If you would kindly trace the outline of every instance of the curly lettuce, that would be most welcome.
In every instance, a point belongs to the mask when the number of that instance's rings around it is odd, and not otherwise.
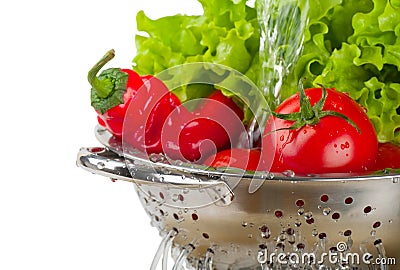
[[[287,97],[296,91],[296,82],[301,78],[306,78],[306,87],[311,87],[317,83],[330,87],[335,87],[338,91],[346,92],[355,100],[365,107],[368,115],[375,127],[379,141],[400,143],[400,0],[310,0],[316,4],[310,4],[309,24],[306,33],[303,52],[297,63],[294,71],[286,80],[282,92],[283,98]]]
[[[245,0],[199,0],[203,7],[205,13],[199,16],[177,15],[164,17],[154,20],[148,18],[142,10],[137,15],[137,29],[147,35],[140,34],[136,36],[136,42],[137,54],[133,61],[135,70],[141,74],[156,74],[177,65],[198,62],[209,62],[226,66],[236,70],[246,75],[253,81],[257,80],[259,38],[257,16],[255,9],[247,6]],[[214,87],[203,85],[192,86],[188,85],[172,90],[183,101],[207,95]],[[233,95],[224,89],[225,95]]]
[[[305,34],[302,53],[294,67],[293,72],[286,77],[281,90],[281,99],[286,98],[296,92],[299,79],[306,78],[305,87],[312,87],[317,83],[346,92],[365,108],[376,129],[379,141],[400,143],[400,0],[310,0],[309,21]],[[136,36],[137,54],[133,61],[134,69],[142,74],[156,74],[171,67],[182,64],[203,61],[226,65],[248,76],[254,83],[258,84],[260,73],[259,59],[260,31],[255,8],[248,5],[246,0],[198,0],[203,6],[204,14],[197,16],[178,15],[152,20],[141,11],[137,15],[137,29],[145,34]],[[182,101],[206,95],[212,88],[196,85],[192,92],[190,86],[173,90]],[[225,90],[225,95],[233,95]]]

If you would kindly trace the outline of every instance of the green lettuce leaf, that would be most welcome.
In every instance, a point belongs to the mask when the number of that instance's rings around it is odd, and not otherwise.
[[[297,92],[298,81],[303,78],[305,87],[313,87],[317,83],[321,83],[328,87],[335,87],[338,91],[347,92],[354,99],[366,108],[368,114],[376,129],[379,141],[400,143],[400,0],[310,0],[310,7],[308,16],[309,22],[305,33],[302,52],[292,71],[284,80],[280,95],[282,100]],[[204,14],[198,16],[178,15],[152,20],[142,11],[137,14],[137,26],[141,34],[136,37],[137,54],[133,61],[134,69],[141,74],[156,74],[175,66],[189,63],[206,62],[224,65],[243,73],[256,85],[260,85],[260,63],[259,59],[260,31],[256,8],[249,6],[246,0],[198,0],[203,6]],[[216,85],[197,84],[193,86],[179,86],[172,90],[184,101],[206,96]],[[220,70],[211,68],[213,74],[211,79],[216,82],[239,83],[236,78],[226,78]],[[224,94],[228,96],[242,95],[240,91],[236,93],[220,87]],[[253,86],[246,98],[259,95]],[[252,112],[245,112],[247,122],[252,116]],[[175,70],[175,74],[169,74],[167,79],[179,74],[179,70]],[[194,72],[187,81],[196,81]]]
[[[305,87],[313,87],[317,82],[329,87],[335,87],[338,91],[347,92],[354,99],[366,108],[368,115],[375,127],[379,141],[400,143],[400,5],[400,1],[378,0],[346,0],[332,1],[312,0],[316,5],[310,4],[309,23],[305,38],[303,52],[298,61],[292,74],[287,77],[281,92],[283,99],[296,92],[296,83],[301,78],[306,78]]]
[[[164,17],[154,20],[148,18],[142,10],[137,15],[137,29],[143,33],[136,36],[136,45],[137,53],[133,61],[133,68],[140,74],[157,74],[173,67],[189,63],[202,62],[213,63],[226,66],[250,77],[251,81],[258,81],[258,62],[254,60],[258,58],[259,38],[257,15],[254,8],[247,6],[245,0],[199,0],[203,7],[205,13],[200,16],[177,15]],[[210,93],[211,85],[197,84],[195,86],[181,85],[171,90],[179,97],[182,102],[189,100],[203,97]],[[231,92],[223,89],[224,93],[229,96],[235,96]],[[216,78],[210,81],[218,80],[218,70],[214,70]],[[187,78],[187,81],[196,81],[196,78]],[[249,120],[251,114],[245,114],[249,117],[245,121]],[[173,72],[180,72],[176,68]],[[170,74],[172,79],[175,74]],[[251,91],[257,91],[253,87]]]

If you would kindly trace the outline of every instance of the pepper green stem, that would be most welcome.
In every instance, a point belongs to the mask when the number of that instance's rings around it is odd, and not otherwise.
[[[109,79],[98,79],[97,75],[101,68],[112,59],[113,59],[115,55],[115,50],[111,49],[94,65],[88,73],[88,80],[93,89],[95,90],[99,97],[104,98],[108,97],[108,95],[112,92],[114,87],[114,83]]]

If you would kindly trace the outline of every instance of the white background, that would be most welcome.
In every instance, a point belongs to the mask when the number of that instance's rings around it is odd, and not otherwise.
[[[87,70],[110,48],[116,49],[116,58],[107,66],[129,68],[135,53],[134,36],[136,32],[135,14],[142,8],[151,18],[178,13],[197,14],[202,10],[196,0],[88,0],[76,1],[24,0],[20,1],[3,1],[0,5],[0,106],[1,171],[0,180],[0,268],[5,270],[24,269],[56,270],[148,269],[159,242],[160,238],[141,206],[131,184],[122,182],[113,183],[109,179],[89,173],[75,166],[76,154],[81,146],[99,146],[92,133],[96,122],[96,114],[90,106],[89,93],[90,88],[86,80]]]

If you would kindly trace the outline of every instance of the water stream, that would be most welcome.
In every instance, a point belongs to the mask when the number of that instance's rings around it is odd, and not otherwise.
[[[260,25],[260,47],[259,51],[260,69],[260,74],[258,86],[262,91],[271,110],[281,103],[281,91],[285,78],[293,69],[303,48],[304,32],[308,23],[309,0],[256,0],[258,18]],[[248,133],[250,144],[258,141],[262,133],[264,123],[268,113],[264,111],[257,111],[253,121],[249,126]],[[256,119],[262,119],[263,122],[257,122]]]

